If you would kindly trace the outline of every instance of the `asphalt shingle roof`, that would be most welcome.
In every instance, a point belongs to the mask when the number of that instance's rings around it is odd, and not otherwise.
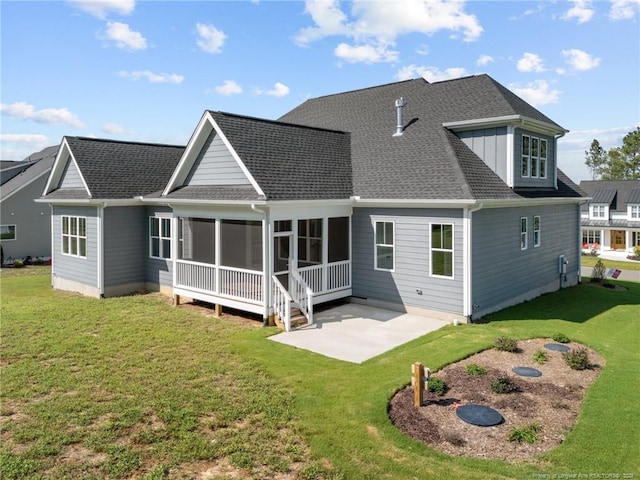
[[[347,199],[351,194],[350,137],[347,133],[305,126],[295,125],[220,112],[210,113],[269,200],[330,199]]]
[[[184,146],[178,146],[130,142],[80,137],[65,137],[82,175],[94,199],[124,199],[143,195],[163,189],[168,182],[184,151]]]

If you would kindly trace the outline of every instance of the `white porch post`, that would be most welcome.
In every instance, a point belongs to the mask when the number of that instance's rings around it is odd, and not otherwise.
[[[221,262],[221,236],[220,232],[221,226],[221,218],[215,218],[214,221],[215,229],[214,227],[215,246],[215,250],[214,254],[215,258],[215,278],[214,293],[218,294],[221,290],[221,268],[220,270]]]
[[[329,231],[328,232],[329,225],[329,221],[328,217],[324,216],[322,226],[322,266],[321,291],[325,293],[328,289],[328,253]]]
[[[265,219],[262,220],[263,252],[263,297],[264,305],[263,322],[266,326],[269,320],[270,310],[272,303],[272,297],[271,278],[273,270],[273,258],[274,254],[272,253],[273,243],[271,234],[272,230],[272,223],[265,214]]]

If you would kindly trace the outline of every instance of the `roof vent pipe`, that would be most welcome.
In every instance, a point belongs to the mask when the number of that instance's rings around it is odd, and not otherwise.
[[[405,105],[405,100],[401,97],[395,101],[395,103],[397,114],[397,121],[396,132],[392,136],[401,136],[403,133],[403,108]]]

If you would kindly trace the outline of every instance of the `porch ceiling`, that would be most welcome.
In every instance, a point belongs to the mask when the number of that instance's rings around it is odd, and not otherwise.
[[[269,337],[271,340],[324,355],[333,358],[354,363],[360,363],[386,352],[409,341],[441,328],[449,323],[445,320],[393,311],[352,303],[348,303],[314,314],[314,324],[289,332],[285,332]]]

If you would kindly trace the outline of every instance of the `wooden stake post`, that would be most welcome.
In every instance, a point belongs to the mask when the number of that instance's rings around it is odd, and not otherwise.
[[[421,407],[423,403],[425,386],[425,375],[424,377],[425,370],[424,366],[421,362],[417,362],[412,365],[412,374],[413,372],[412,382],[414,389],[414,407]]]

